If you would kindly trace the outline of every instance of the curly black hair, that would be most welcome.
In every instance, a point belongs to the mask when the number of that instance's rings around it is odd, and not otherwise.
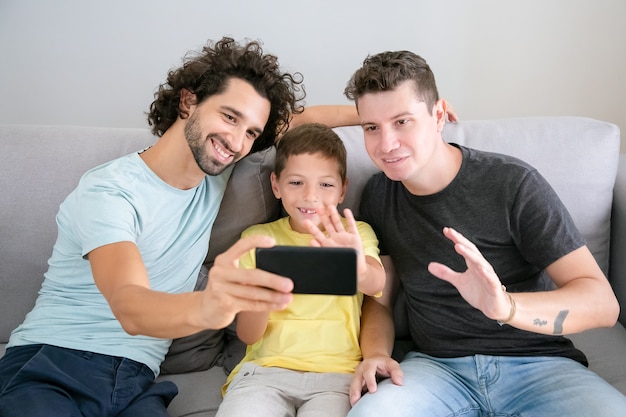
[[[238,78],[249,82],[261,96],[269,100],[271,105],[270,114],[263,133],[254,142],[251,152],[262,150],[272,145],[279,134],[287,130],[291,116],[303,112],[303,106],[297,103],[305,98],[302,73],[292,74],[281,72],[277,57],[270,54],[264,54],[260,41],[248,41],[243,46],[228,36],[216,42],[210,41],[199,53],[190,52],[184,57],[182,67],[169,71],[166,83],[160,85],[148,112],[148,122],[154,134],[160,137],[180,117],[185,119],[189,115],[180,109],[179,102],[182,89],[186,89],[195,94],[198,104],[210,96],[223,92],[229,79]]]

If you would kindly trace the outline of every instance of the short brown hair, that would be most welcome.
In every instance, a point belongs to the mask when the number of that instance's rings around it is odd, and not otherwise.
[[[345,183],[347,175],[347,152],[342,140],[330,127],[317,123],[305,123],[290,130],[282,136],[278,142],[276,148],[276,152],[274,173],[278,178],[284,169],[288,159],[291,155],[312,154],[319,153],[329,159],[333,159],[337,161],[339,165],[339,172],[342,182]]]
[[[231,78],[238,78],[249,82],[261,96],[268,99],[271,105],[269,117],[262,134],[254,142],[251,152],[267,148],[273,144],[277,135],[287,130],[292,114],[303,112],[303,106],[296,104],[306,96],[303,85],[301,73],[288,74],[280,71],[277,56],[263,53],[260,42],[254,40],[240,46],[233,38],[225,37],[214,43],[210,41],[200,52],[186,54],[182,67],[169,71],[166,83],[160,85],[148,114],[148,121],[154,135],[161,136],[175,122],[178,117],[185,118],[189,115],[181,110],[179,104],[182,89],[186,89],[195,94],[198,104],[209,97],[223,92]]]
[[[429,112],[431,112],[434,105],[439,100],[439,96],[434,75],[426,61],[422,57],[411,52],[404,51],[389,51],[369,56],[363,61],[363,65],[353,74],[344,91],[345,96],[349,99],[355,101],[358,109],[358,99],[368,93],[388,91],[392,90],[405,81],[410,80],[414,82],[416,95],[426,103]]]

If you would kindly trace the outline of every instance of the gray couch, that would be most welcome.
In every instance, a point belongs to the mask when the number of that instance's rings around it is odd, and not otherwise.
[[[33,305],[56,236],[55,215],[59,204],[76,184],[81,174],[89,168],[108,160],[149,146],[154,140],[147,130],[57,126],[6,126],[0,126],[0,315],[0,356],[12,330],[18,325]],[[626,157],[619,154],[619,130],[612,124],[584,118],[553,117],[468,121],[446,125],[444,135],[446,140],[482,149],[506,153],[522,158],[538,168],[553,186],[568,207],[602,268],[607,274],[622,304],[626,303]],[[243,348],[229,329],[205,332],[175,341],[159,378],[170,379],[178,384],[181,393],[170,406],[172,416],[213,416],[220,399],[220,389],[227,372],[240,357]],[[239,233],[247,225],[272,219],[279,215],[280,209],[268,186],[268,175],[272,166],[273,150],[249,156],[239,163],[233,174],[212,234],[206,265],[209,269],[213,258],[236,240]],[[619,323],[612,328],[589,331],[571,338],[588,356],[591,368],[626,394],[626,311],[622,311]],[[361,189],[369,176],[376,171],[363,149],[361,128],[352,126],[336,129],[347,145],[350,183],[349,192],[344,205],[357,209]],[[406,335],[400,307],[396,313],[398,339]],[[206,283],[206,274],[200,274],[198,289]]]

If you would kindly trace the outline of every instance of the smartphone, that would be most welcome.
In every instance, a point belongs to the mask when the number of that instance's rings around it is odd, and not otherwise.
[[[357,293],[357,251],[351,248],[306,247],[302,246],[276,246],[269,248],[256,248],[256,267],[289,278],[294,282],[293,293],[306,294],[353,295]]]

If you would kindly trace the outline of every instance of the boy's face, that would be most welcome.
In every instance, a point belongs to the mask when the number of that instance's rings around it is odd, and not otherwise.
[[[306,154],[292,155],[288,158],[284,168],[279,177],[272,173],[271,178],[272,188],[275,196],[282,200],[283,206],[290,217],[289,221],[293,230],[302,233],[309,233],[304,226],[304,220],[308,219],[322,229],[320,217],[317,213],[319,208],[326,206],[336,206],[344,200],[346,189],[346,184],[342,182],[339,172],[339,163],[335,160],[324,157],[319,153],[314,154]]]
[[[440,100],[432,109],[428,109],[426,104],[418,98],[413,81],[405,81],[392,90],[366,94],[358,99],[358,110],[364,132],[366,150],[373,161],[391,180],[403,182],[410,190],[412,184],[418,184],[437,171],[436,163],[432,163],[435,152],[443,142],[441,136],[445,114]]]
[[[259,94],[248,82],[237,78],[233,78],[228,81],[225,91],[209,97],[198,105],[193,105],[193,112],[188,119],[185,128],[185,136],[196,162],[202,171],[209,175],[217,175],[230,165],[247,155],[250,151],[255,139],[261,135],[269,117],[270,111],[270,102]]]

